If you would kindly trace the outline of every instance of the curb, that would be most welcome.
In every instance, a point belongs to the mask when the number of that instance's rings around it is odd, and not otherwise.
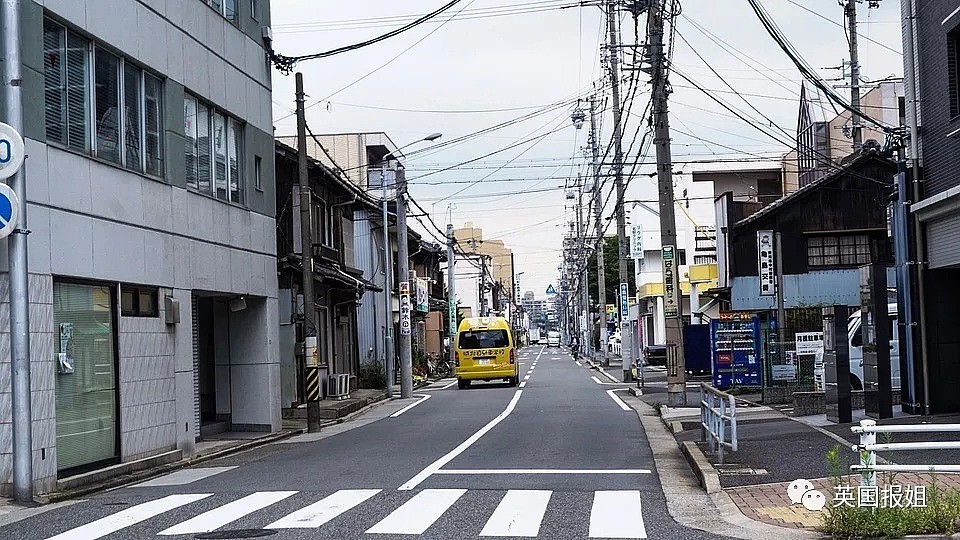
[[[711,495],[722,491],[718,473],[694,441],[683,441],[680,445],[681,450],[697,477],[699,484],[703,487],[707,494]]]
[[[35,501],[42,504],[61,502],[151,479],[174,471],[260,447],[306,433],[306,428],[298,428],[281,432],[219,450],[206,454],[199,455],[135,473],[119,476],[94,484],[85,487],[39,495],[34,497]],[[393,399],[382,395],[377,399],[370,401],[360,409],[341,418],[329,420],[321,423],[321,429],[327,427],[344,423],[360,415]]]

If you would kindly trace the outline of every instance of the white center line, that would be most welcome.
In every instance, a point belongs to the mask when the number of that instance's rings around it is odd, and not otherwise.
[[[409,410],[423,403],[431,397],[430,395],[420,395],[421,399],[390,415],[391,418],[395,418],[398,417]]]
[[[600,469],[475,469],[441,469],[435,473],[439,475],[513,475],[517,474],[534,475],[625,475],[652,474],[652,471],[648,469],[612,469],[608,470]]]
[[[530,377],[530,375],[528,374],[526,375],[525,375],[523,380],[527,381]]]
[[[49,538],[48,540],[94,540],[98,539],[179,507],[204,499],[213,494],[186,494],[172,495],[131,507],[127,509],[94,521]]]
[[[519,385],[519,388],[523,388],[525,387],[527,383],[526,381],[522,381]]]
[[[622,410],[627,411],[631,408],[619,397],[614,393],[619,390],[624,390],[622,389],[612,389],[607,391],[607,393],[617,404]]]
[[[512,413],[516,405],[522,394],[522,390],[517,390],[505,409],[500,414],[455,448],[429,465],[416,475],[397,489],[404,491],[413,489],[463,452]]]

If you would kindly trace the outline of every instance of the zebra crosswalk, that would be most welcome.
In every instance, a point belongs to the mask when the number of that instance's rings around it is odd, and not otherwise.
[[[238,522],[257,523],[256,528],[265,530],[310,529],[321,531],[323,527],[336,525],[332,521],[361,523],[357,535],[372,538],[385,535],[421,535],[460,512],[457,506],[472,503],[464,502],[467,489],[424,489],[401,501],[395,493],[377,489],[342,489],[315,501],[296,491],[261,491],[248,494],[210,509],[210,503],[217,500],[212,493],[170,495],[141,503],[51,536],[46,540],[95,540],[118,533],[114,538],[121,538],[127,528],[140,539],[144,534],[164,537],[210,533],[226,529]],[[484,514],[479,537],[539,537],[549,514],[553,520],[568,514],[563,511],[548,513],[554,493],[548,490],[511,490],[504,492],[489,515]],[[588,532],[588,538],[647,539],[642,511],[640,491],[593,491]],[[208,506],[201,505],[201,513],[190,512],[191,506],[209,498]],[[400,501],[399,505],[383,517],[392,501]],[[279,513],[269,511],[274,504],[284,509]],[[291,503],[306,504],[297,509]],[[478,535],[475,528],[469,535]],[[296,500],[300,494],[304,501]]]

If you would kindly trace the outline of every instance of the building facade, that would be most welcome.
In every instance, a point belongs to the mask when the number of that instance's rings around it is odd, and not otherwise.
[[[264,36],[270,24],[269,2],[128,0],[124,1],[26,0],[22,2],[22,54],[28,212],[34,469],[36,491],[52,491],[57,480],[81,471],[171,452],[192,456],[198,439],[223,430],[277,431],[280,427],[274,180],[270,66]],[[10,489],[11,446],[0,446],[0,485]],[[9,406],[0,408],[0,430],[10,430],[10,378],[2,378],[0,391]],[[7,273],[2,273],[2,312],[8,310]],[[9,345],[0,361],[0,373],[10,373]],[[3,327],[0,336],[9,343],[9,327]]]

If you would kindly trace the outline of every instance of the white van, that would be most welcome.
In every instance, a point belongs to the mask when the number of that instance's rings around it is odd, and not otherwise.
[[[847,329],[851,379],[851,386],[853,390],[862,390],[864,377],[863,368],[862,334],[861,329],[861,311],[856,311],[848,318]],[[890,344],[891,380],[894,389],[900,389],[900,360],[897,303],[888,303],[889,334],[891,339]],[[823,351],[822,347],[816,354],[814,373],[815,384],[818,390],[824,390],[824,372]]]
[[[547,347],[560,347],[561,336],[560,332],[554,331],[550,331],[547,335]]]

